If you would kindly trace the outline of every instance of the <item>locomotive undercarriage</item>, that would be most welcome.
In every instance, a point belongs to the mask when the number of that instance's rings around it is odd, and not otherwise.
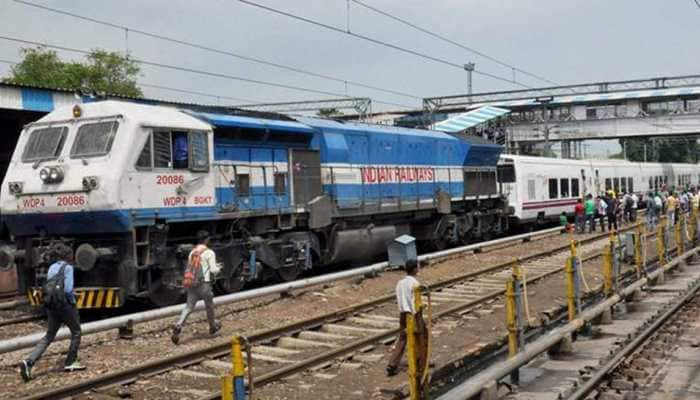
[[[324,228],[310,229],[308,215],[265,216],[213,221],[178,223],[159,221],[152,225],[136,227],[131,234],[80,236],[69,238],[44,238],[32,237],[18,238],[17,260],[22,290],[43,285],[50,257],[48,253],[51,244],[60,241],[70,245],[76,252],[76,286],[117,288],[122,303],[128,299],[143,298],[159,306],[181,301],[184,293],[181,282],[188,255],[195,243],[196,231],[204,229],[212,233],[212,245],[223,268],[214,286],[218,293],[236,292],[248,283],[274,280],[290,281],[309,269],[336,264],[355,265],[378,260],[384,256],[387,244],[400,234],[411,234],[427,249],[439,249],[485,239],[506,232],[508,225],[507,210],[501,198],[489,200],[452,203],[448,213],[440,213],[434,209],[408,212],[335,218]]]

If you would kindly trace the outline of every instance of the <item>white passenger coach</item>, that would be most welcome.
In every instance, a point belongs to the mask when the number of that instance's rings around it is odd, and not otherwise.
[[[517,223],[536,222],[543,223],[547,220],[556,218],[563,212],[572,215],[577,199],[588,194],[595,196],[609,190],[617,192],[635,192],[638,196],[645,195],[650,191],[660,189],[665,185],[669,187],[683,187],[700,184],[700,169],[697,164],[661,163],[642,163],[619,160],[579,160],[510,155],[501,155],[499,163],[499,180],[502,184],[503,194],[507,196],[509,204],[514,208],[513,216]]]

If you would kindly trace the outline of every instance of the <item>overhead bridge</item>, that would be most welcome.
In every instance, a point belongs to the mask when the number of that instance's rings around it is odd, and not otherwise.
[[[570,144],[593,139],[614,139],[630,137],[663,137],[700,135],[700,75],[648,79],[563,86],[489,93],[428,98],[424,99],[424,112],[431,115],[448,115],[452,118],[485,107],[496,107],[510,110],[509,114],[475,128],[476,132],[499,137],[514,151],[527,144],[562,141],[564,149],[570,149]]]

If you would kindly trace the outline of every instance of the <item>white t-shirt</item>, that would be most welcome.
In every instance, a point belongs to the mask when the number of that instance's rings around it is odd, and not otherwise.
[[[215,252],[208,248],[203,251],[200,257],[200,265],[204,278],[204,282],[211,282],[211,274],[219,274],[220,269],[216,262]],[[196,248],[189,254],[189,259],[191,259]]]
[[[413,292],[414,288],[420,285],[418,281],[415,277],[408,275],[399,281],[396,286],[396,295],[399,311],[400,313],[407,312],[415,314],[415,305]]]

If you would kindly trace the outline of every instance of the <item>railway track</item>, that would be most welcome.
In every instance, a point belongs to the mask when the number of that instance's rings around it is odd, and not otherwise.
[[[383,355],[371,353],[379,344],[391,342],[398,331],[398,321],[392,294],[313,318],[258,332],[247,337],[252,345],[254,380],[256,386],[264,385],[305,370],[322,369],[324,364],[340,359],[349,368],[358,368],[363,363],[376,362]],[[177,396],[200,398],[218,398],[221,394],[210,392],[212,387],[218,387],[219,376],[230,367],[230,340],[221,340],[211,346],[166,357],[119,371],[104,374],[95,378],[34,394],[25,398],[56,398],[76,395],[88,391],[96,391],[103,395],[123,396],[120,390],[125,390],[135,397],[163,396],[163,387]],[[512,259],[499,264],[430,285],[434,309],[433,318],[437,322],[450,315],[473,314],[476,319],[486,307],[499,307],[493,301],[504,293],[505,281],[509,278]],[[562,271],[570,247],[565,245],[520,259],[529,284]],[[607,242],[607,235],[599,235],[580,241],[584,262],[599,256],[601,247]]]

